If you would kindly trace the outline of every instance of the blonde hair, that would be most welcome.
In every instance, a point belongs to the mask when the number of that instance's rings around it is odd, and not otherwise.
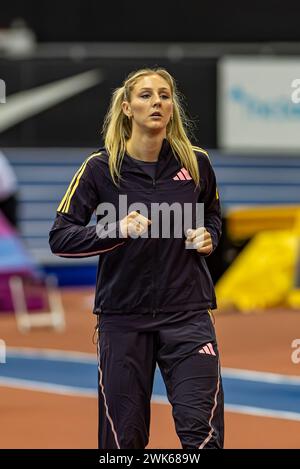
[[[171,90],[173,103],[173,118],[169,121],[166,131],[166,137],[174,153],[179,159],[182,166],[186,168],[197,185],[199,184],[200,178],[197,160],[193,147],[187,135],[187,131],[191,124],[185,113],[177,90],[176,83],[172,76],[164,68],[145,68],[129,74],[121,87],[114,90],[109,108],[104,120],[103,129],[103,135],[106,149],[109,156],[109,169],[114,183],[117,184],[116,179],[122,177],[120,175],[123,158],[126,151],[126,141],[131,137],[132,127],[131,121],[124,113],[122,107],[122,103],[126,101],[130,102],[131,93],[138,80],[143,77],[156,74],[162,77],[169,85]]]

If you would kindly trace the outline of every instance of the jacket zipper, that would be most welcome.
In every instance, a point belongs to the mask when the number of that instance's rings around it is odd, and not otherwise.
[[[156,240],[154,240],[155,244],[154,245],[154,250],[152,274],[153,288],[152,307],[152,314],[153,318],[155,318],[157,313],[156,306],[156,271],[155,273],[156,264],[157,244]],[[156,188],[156,181],[155,179],[156,178],[152,179],[152,186],[155,191]]]

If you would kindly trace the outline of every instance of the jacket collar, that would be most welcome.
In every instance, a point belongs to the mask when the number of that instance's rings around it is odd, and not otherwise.
[[[160,177],[159,176],[164,169],[169,163],[171,158],[175,158],[173,154],[172,149],[167,139],[165,138],[162,143],[161,149],[159,153],[157,164],[156,175],[156,177]],[[125,153],[123,161],[123,169],[130,167],[130,170],[134,170],[139,172],[143,172],[142,168],[133,160],[135,159],[131,157],[126,153]]]

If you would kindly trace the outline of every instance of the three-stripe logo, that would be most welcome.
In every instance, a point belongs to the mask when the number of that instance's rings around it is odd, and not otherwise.
[[[173,180],[191,180],[192,178],[189,173],[185,168],[181,168],[181,170],[177,173],[175,177],[173,177]]]
[[[216,356],[216,354],[211,343],[208,343],[202,347],[199,351],[198,353],[203,354],[213,355]]]

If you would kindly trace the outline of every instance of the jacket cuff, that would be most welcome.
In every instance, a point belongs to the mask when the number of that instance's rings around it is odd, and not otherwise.
[[[210,233],[212,241],[212,247],[211,251],[207,254],[202,255],[205,257],[207,257],[213,253],[217,246],[218,242],[216,235],[213,230],[209,227],[205,227],[206,230]]]

